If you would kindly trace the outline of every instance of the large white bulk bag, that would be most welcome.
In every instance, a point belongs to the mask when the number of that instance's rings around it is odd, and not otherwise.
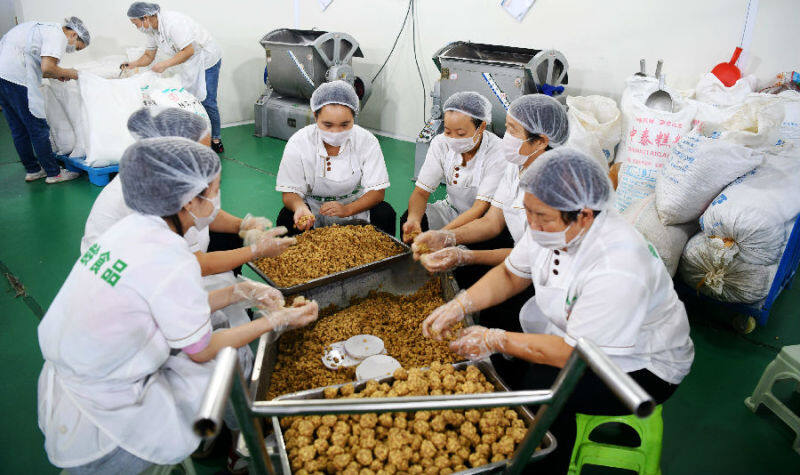
[[[787,142],[793,145],[794,149],[793,153],[800,156],[800,92],[794,91],[784,91],[777,95],[784,108],[784,117],[779,130],[779,140],[782,142]]]
[[[660,219],[655,204],[655,197],[651,196],[627,208],[622,216],[638,230],[656,249],[671,276],[675,275],[684,248],[689,238],[697,232],[698,227],[696,222],[677,225],[664,225]]]
[[[687,285],[710,297],[726,302],[751,304],[761,301],[767,297],[778,266],[777,264],[767,265],[758,265],[745,262],[731,252],[732,242],[716,238],[711,240],[701,232],[690,239],[685,248],[679,267],[679,275]]]
[[[740,259],[746,263],[763,265],[774,264],[780,259],[788,236],[787,228],[800,212],[800,159],[794,157],[765,155],[764,162],[753,170],[736,179],[719,194],[700,218],[700,226],[706,236],[730,240]]]
[[[589,96],[567,96],[566,103],[568,107],[569,131],[569,137],[566,144],[580,150],[594,158],[606,168],[615,159],[615,149],[620,140],[621,130],[621,113],[614,100],[607,97],[596,95]]]
[[[64,109],[56,97],[50,84],[43,84],[42,90],[45,100],[45,114],[50,131],[51,142],[55,153],[61,155],[69,155],[73,150],[75,143],[75,133]]]
[[[659,215],[664,224],[678,224],[697,220],[708,207],[712,200],[732,181],[758,166],[763,160],[763,154],[746,147],[727,141],[705,137],[696,130],[684,136],[670,152],[668,162],[656,179],[655,200]]]
[[[89,166],[98,167],[107,166],[118,162],[126,148],[133,143],[134,139],[127,129],[127,120],[133,112],[143,106],[141,90],[136,79],[104,79],[90,73],[81,73],[78,81],[86,113],[86,124],[89,140],[87,144],[86,162]]]
[[[702,131],[704,135],[721,138],[725,140],[753,148],[762,148],[774,146],[778,140],[784,116],[784,104],[775,95],[761,94],[752,94],[738,107],[731,111],[731,113],[717,122],[710,120],[705,121],[702,126]]]

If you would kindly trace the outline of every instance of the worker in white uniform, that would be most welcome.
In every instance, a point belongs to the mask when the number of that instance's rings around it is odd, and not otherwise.
[[[119,68],[124,69],[150,66],[153,72],[159,73],[180,65],[180,77],[184,88],[196,97],[203,104],[211,123],[211,148],[218,153],[224,152],[221,137],[220,115],[217,100],[217,92],[221,65],[222,51],[219,45],[207,30],[191,18],[179,12],[171,11],[161,11],[159,4],[144,2],[133,2],[126,13],[136,28],[147,36],[145,53],[135,61],[122,63]],[[152,64],[159,52],[171,57]]]
[[[432,140],[409,201],[408,209],[400,219],[404,242],[411,243],[418,234],[429,229],[452,230],[481,217],[488,211],[504,169],[504,162],[500,138],[485,129],[491,121],[491,102],[477,92],[466,91],[453,94],[444,102],[444,133],[437,136]],[[447,195],[444,199],[428,204],[429,197],[444,180]]]
[[[503,358],[493,358],[504,378],[514,388],[540,389],[552,385],[559,368],[564,366],[579,338],[591,340],[660,404],[670,397],[690,370],[694,355],[686,312],[673,287],[673,282],[653,246],[613,209],[614,193],[606,171],[592,158],[577,150],[565,147],[545,153],[522,176],[521,185],[525,192],[524,202],[529,228],[508,257],[473,286],[457,295],[454,300],[436,309],[422,324],[424,335],[440,338],[469,312],[478,311],[509,298],[532,284],[536,294],[519,312],[522,334],[475,326],[466,328],[450,346],[454,352],[471,359],[479,359],[498,353],[516,358],[522,364],[503,369]],[[628,412],[596,375],[586,372],[551,430],[558,441],[558,449],[544,461],[552,465],[541,473],[565,473],[575,438],[575,412],[614,415]]]
[[[288,227],[290,235],[315,227],[356,222],[367,222],[394,236],[396,229],[396,212],[383,198],[390,183],[382,152],[376,136],[354,123],[359,110],[359,99],[353,86],[341,80],[321,84],[312,95],[310,103],[316,122],[295,132],[286,144],[276,180],[276,190],[282,193],[284,208],[279,212],[276,225]]]
[[[121,157],[120,173],[125,201],[135,212],[114,225],[77,261],[38,327],[39,342],[45,361],[38,387],[38,418],[49,460],[73,474],[139,473],[152,464],[176,464],[190,455],[201,441],[192,431],[192,422],[210,380],[214,357],[223,346],[242,347],[268,331],[281,331],[305,325],[317,319],[318,307],[314,302],[286,309],[280,292],[264,284],[245,282],[209,293],[203,290],[199,265],[181,234],[190,227],[205,228],[213,218],[219,191],[220,161],[209,148],[182,137],[144,139],[131,145]],[[258,307],[260,317],[245,325],[212,333],[210,312],[238,302]]]
[[[503,155],[506,161],[502,177],[494,194],[490,208],[484,216],[455,229],[425,232],[417,237],[412,248],[416,250],[415,257],[431,272],[443,272],[453,269],[461,288],[466,288],[472,285],[492,268],[503,261],[510,252],[514,244],[520,241],[527,227],[524,208],[522,202],[524,193],[519,184],[520,175],[547,150],[557,148],[566,142],[569,134],[568,119],[564,107],[553,98],[542,94],[533,94],[520,97],[511,103],[506,116],[506,130],[502,140]],[[517,315],[523,304],[533,296],[533,288],[529,288],[510,299],[482,312],[481,318],[494,326],[513,331],[520,331]],[[506,245],[491,248],[469,248],[480,242],[497,242],[502,239]],[[434,252],[423,256],[419,254],[418,247],[424,245]],[[502,236],[509,234],[512,238],[503,240]]]
[[[81,50],[90,45],[90,35],[80,18],[70,17],[62,24],[51,22],[25,22],[12,28],[0,40],[0,106],[10,129],[16,151],[26,171],[25,182],[31,182],[45,177],[45,183],[52,184],[75,179],[80,174],[60,168],[53,152],[50,140],[50,130],[45,117],[45,102],[41,87],[43,78],[56,79],[63,81],[78,79],[78,73],[75,69],[59,67],[59,63],[65,54]]]

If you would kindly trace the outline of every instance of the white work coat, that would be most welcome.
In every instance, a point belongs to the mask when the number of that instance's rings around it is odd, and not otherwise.
[[[276,191],[296,193],[304,200],[315,217],[314,227],[322,227],[333,224],[344,224],[357,220],[369,221],[369,209],[346,218],[322,216],[319,212],[322,204],[328,201],[336,201],[342,204],[348,204],[358,199],[369,191],[385,189],[389,186],[389,178],[384,159],[378,141],[373,134],[358,125],[354,125],[351,134],[341,147],[337,156],[328,156],[316,124],[311,124],[297,131],[287,142],[279,168],[276,183]]]
[[[61,467],[74,467],[96,460],[118,447],[155,464],[175,464],[189,456],[201,441],[192,431],[192,424],[213,370],[213,363],[197,364],[182,353],[172,356],[170,350],[179,350],[200,341],[212,331],[207,292],[203,289],[199,265],[184,239],[169,229],[163,219],[136,213],[127,217],[112,227],[77,261],[38,328],[39,343],[45,363],[39,379],[38,397],[39,425],[45,436],[45,448],[51,463]]]
[[[532,280],[536,293],[520,310],[520,322],[524,332],[558,335],[573,347],[581,336],[592,340],[625,372],[647,369],[669,383],[678,384],[690,370],[694,355],[686,310],[674,290],[672,281],[654,248],[628,223],[614,211],[608,210],[600,214],[577,247],[568,251],[547,249],[537,246],[528,231],[504,262],[508,270],[519,277]]]
[[[180,66],[180,74],[183,86],[201,102],[206,99],[205,70],[213,66],[220,61],[222,54],[220,47],[207,30],[191,18],[181,13],[173,11],[162,11],[157,14],[158,22],[158,30],[147,34],[146,50],[159,50],[167,54],[171,57],[190,45],[194,46],[194,54]]]
[[[432,194],[443,180],[446,184],[447,198],[427,205],[426,214],[430,229],[440,229],[471,208],[477,199],[491,203],[506,164],[502,153],[501,140],[491,132],[484,131],[480,146],[472,159],[464,166],[462,155],[454,152],[448,147],[446,137],[440,134],[432,140],[423,165],[418,175],[416,186]]]
[[[502,210],[506,225],[516,244],[520,242],[525,233],[528,226],[526,214],[523,202],[524,196],[524,191],[520,186],[520,179],[523,171],[521,167],[511,163],[505,162],[503,173],[491,202],[492,205]]]
[[[45,119],[44,97],[41,90],[42,80],[42,73],[41,64],[43,56],[53,57],[57,60],[61,60],[65,53],[68,42],[60,24],[49,22],[25,22],[14,27],[0,39],[0,77],[12,83],[26,87],[30,113],[38,118]]]
[[[124,201],[120,176],[116,175],[104,188],[95,200],[86,223],[80,249],[82,255],[110,228],[125,217],[135,213]],[[243,306],[235,305],[214,312],[212,316],[212,325],[215,330],[234,327],[248,323],[250,320]],[[210,240],[210,232],[208,226],[200,230],[193,226],[184,232],[184,237],[192,253],[207,252]],[[236,284],[237,280],[231,271],[202,277],[205,291],[210,291]],[[244,374],[250,373],[254,356],[249,346],[243,346],[238,350]]]

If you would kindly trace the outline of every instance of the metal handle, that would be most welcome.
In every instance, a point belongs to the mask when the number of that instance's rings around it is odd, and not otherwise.
[[[582,358],[589,366],[635,415],[641,418],[646,417],[652,413],[655,407],[655,402],[630,376],[613,363],[607,355],[600,350],[598,346],[586,339],[579,338],[576,348]]]
[[[642,76],[646,76],[646,62],[644,58],[643,58],[641,59],[640,60],[640,73]]]
[[[219,351],[216,360],[216,365],[203,399],[193,427],[196,434],[202,437],[209,437],[217,434],[221,427],[224,413],[231,389],[234,375],[237,368],[238,358],[237,351],[229,346]]]
[[[385,412],[403,412],[407,411],[459,409],[544,404],[552,399],[552,390],[534,390],[526,391],[468,394],[433,396],[397,397],[389,398],[333,399],[278,400],[254,402],[252,409],[255,414],[280,417],[304,414],[315,414],[322,415],[329,414]]]
[[[657,63],[655,74],[655,77],[658,78],[661,76],[661,72],[663,64],[663,60],[661,59],[659,59]]]

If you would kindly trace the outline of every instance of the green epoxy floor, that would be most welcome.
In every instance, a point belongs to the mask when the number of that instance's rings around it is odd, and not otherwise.
[[[90,207],[101,189],[90,184],[85,176],[71,182],[48,186],[41,180],[30,185],[23,182],[24,171],[16,156],[5,120],[0,121],[0,201],[3,205],[0,241],[0,270],[5,276],[0,286],[0,358],[3,374],[0,384],[0,407],[4,420],[0,434],[0,473],[19,474],[59,473],[47,461],[36,417],[36,384],[42,361],[35,330],[43,310],[47,309],[78,256],[79,242]],[[691,373],[664,408],[664,440],[661,470],[666,474],[724,473],[729,474],[800,474],[800,456],[790,448],[795,434],[765,408],[753,415],[741,402],[753,389],[763,371],[782,345],[800,344],[800,288],[785,290],[775,305],[768,325],[743,337],[729,328],[731,314],[713,305],[687,300],[697,356]],[[275,179],[284,142],[274,139],[253,137],[251,124],[222,130],[227,152],[224,157],[222,183],[224,208],[234,214],[262,214],[274,219],[281,205],[279,194],[274,191]],[[392,183],[386,198],[401,215],[414,184],[409,180],[413,171],[413,144],[379,137]],[[800,395],[790,383],[776,385],[776,391],[800,412]],[[220,457],[196,464],[199,474],[210,474],[221,470],[225,461]],[[28,297],[16,297],[10,280],[18,280]]]

